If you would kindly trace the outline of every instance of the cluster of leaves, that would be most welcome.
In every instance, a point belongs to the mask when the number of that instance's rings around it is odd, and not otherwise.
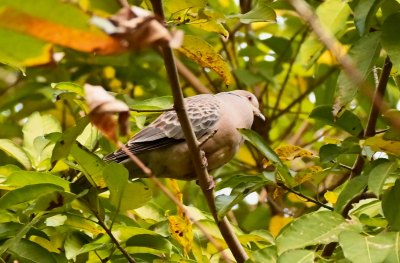
[[[340,63],[322,43],[313,28],[308,26],[287,1],[258,1],[200,0],[166,1],[164,5],[167,28],[173,32],[179,29],[184,33],[183,41],[176,53],[184,93],[189,96],[205,91],[218,92],[230,89],[248,89],[255,93],[267,121],[256,120],[252,131],[241,131],[248,142],[233,161],[213,173],[216,180],[218,217],[228,216],[235,225],[235,234],[253,262],[312,262],[316,261],[399,262],[400,248],[399,237],[400,219],[397,201],[400,195],[399,167],[400,147],[399,122],[399,99],[400,37],[397,31],[400,23],[400,4],[397,0],[309,1],[323,30],[338,40],[343,54],[347,50],[365,83],[360,86],[340,68]],[[100,85],[135,110],[130,113],[131,133],[119,139],[126,140],[156,117],[155,113],[139,111],[167,109],[171,104],[170,90],[163,60],[157,48],[159,41],[172,41],[177,35],[157,31],[161,23],[150,14],[127,24],[122,15],[110,19],[121,7],[118,1],[73,1],[45,0],[39,1],[3,0],[0,4],[0,61],[6,65],[0,66],[0,224],[1,256],[3,261],[38,262],[153,262],[173,261],[188,262],[217,262],[222,258],[217,248],[199,228],[190,226],[180,210],[148,179],[129,181],[127,171],[120,164],[105,164],[100,157],[116,148],[90,124],[88,99],[82,87],[87,83]],[[192,219],[201,223],[205,231],[224,249],[228,249],[200,194],[200,190],[194,182],[178,182]],[[150,21],[156,24],[156,40],[145,33],[132,39],[130,33]],[[69,184],[82,176],[97,186],[109,188],[102,193],[89,186]],[[129,1],[133,5],[152,11],[149,1]],[[132,51],[127,49],[150,45],[154,47]],[[114,33],[125,25],[123,35]]]

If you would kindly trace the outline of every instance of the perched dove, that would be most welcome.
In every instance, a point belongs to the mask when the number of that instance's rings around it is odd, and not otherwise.
[[[242,137],[237,128],[251,128],[255,116],[265,119],[258,108],[259,104],[256,97],[252,93],[242,90],[223,92],[215,95],[207,94],[193,96],[185,99],[185,105],[196,136],[201,145],[201,149],[205,154],[208,164],[207,170],[213,170],[229,162],[234,156],[243,141]],[[177,115],[175,111],[169,111],[162,114],[148,126],[135,135],[126,145],[129,150],[140,158],[153,172],[156,176],[186,180],[196,179],[196,175]],[[132,172],[140,172],[136,166],[123,151],[120,149],[106,156],[104,160],[122,163]]]

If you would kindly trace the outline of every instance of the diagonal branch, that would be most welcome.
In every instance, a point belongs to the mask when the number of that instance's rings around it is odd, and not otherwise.
[[[196,138],[186,111],[183,98],[183,94],[180,86],[178,74],[174,57],[172,50],[166,43],[162,47],[165,64],[171,87],[174,100],[174,106],[185,137],[200,186],[207,201],[210,211],[214,218],[229,248],[238,262],[244,262],[249,258],[234,233],[232,228],[225,216],[222,220],[219,220],[215,202],[214,194],[213,179],[209,176],[205,162],[205,161],[200,150],[199,143]],[[163,20],[165,19],[163,8],[161,0],[151,0],[154,12],[157,15]]]

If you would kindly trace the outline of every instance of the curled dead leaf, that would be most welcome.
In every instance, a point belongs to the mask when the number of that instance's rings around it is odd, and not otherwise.
[[[85,92],[85,97],[90,110],[90,117],[91,121],[100,131],[104,133],[107,137],[115,142],[117,141],[117,134],[116,132],[117,124],[113,116],[114,113],[118,113],[118,121],[119,131],[121,135],[127,135],[128,129],[129,107],[124,103],[116,99],[105,91],[101,86],[96,86],[88,84],[85,84],[84,88]]]
[[[139,48],[155,44],[159,44],[168,43],[173,48],[179,48],[183,39],[183,32],[179,30],[169,31],[164,25],[152,12],[135,6],[129,7],[125,7],[119,10],[120,11],[109,19],[109,20],[115,27],[111,35],[115,36],[125,41],[126,45],[130,48]]]

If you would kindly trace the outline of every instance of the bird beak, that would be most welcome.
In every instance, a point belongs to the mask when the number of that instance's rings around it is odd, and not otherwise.
[[[259,109],[254,107],[253,110],[254,115],[258,117],[262,120],[265,121],[266,119],[264,115],[263,115]]]

